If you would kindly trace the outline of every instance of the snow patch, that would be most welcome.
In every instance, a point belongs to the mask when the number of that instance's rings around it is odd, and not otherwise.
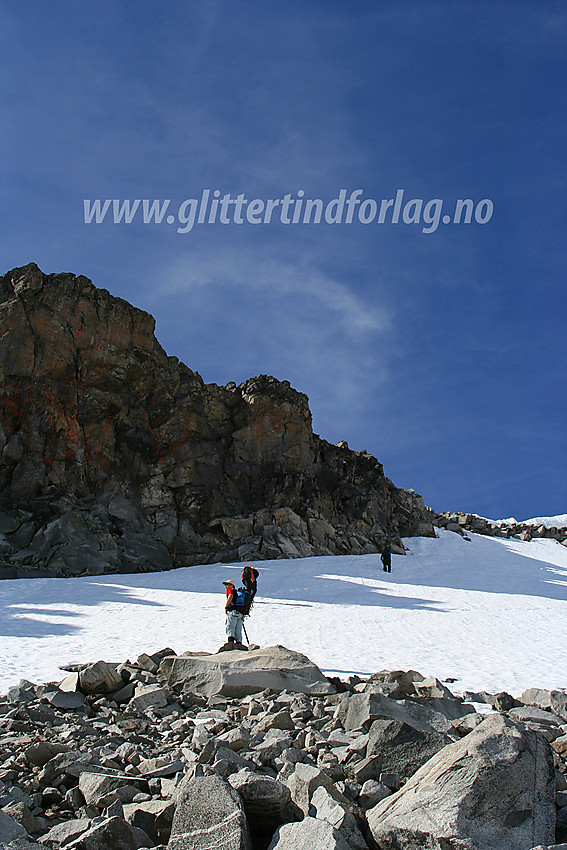
[[[462,690],[520,693],[528,687],[565,688],[567,678],[567,548],[552,540],[540,539],[529,542],[470,534],[470,542],[451,532],[440,530],[438,538],[406,538],[407,556],[393,556],[392,574],[384,573],[378,555],[322,557],[259,562],[259,593],[246,627],[251,641],[263,645],[282,644],[306,654],[326,672],[345,678],[351,674],[365,676],[382,669],[415,669],[426,675],[457,679],[450,689],[459,694]],[[58,665],[80,662],[136,660],[137,655],[170,646],[180,653],[186,650],[215,652],[224,640],[224,589],[221,582],[231,575],[238,582],[242,565],[221,564],[184,568],[168,572],[61,579],[7,580],[0,582],[1,645],[0,650],[0,693],[23,678],[37,682],[61,680],[64,676]]]

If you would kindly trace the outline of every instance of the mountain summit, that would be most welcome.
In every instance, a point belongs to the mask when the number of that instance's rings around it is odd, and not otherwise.
[[[378,552],[387,537],[398,543],[401,536],[433,535],[432,514],[417,494],[394,486],[375,457],[350,450],[345,442],[333,446],[313,433],[307,396],[292,389],[288,383],[262,374],[239,385],[205,384],[201,376],[162,349],[154,334],[155,320],[147,313],[93,285],[87,278],[67,273],[46,275],[33,263],[0,277],[0,576],[72,575],[159,569],[200,563]]]

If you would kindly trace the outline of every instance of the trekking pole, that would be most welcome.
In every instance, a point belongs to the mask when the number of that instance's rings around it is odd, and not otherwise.
[[[250,644],[249,638],[243,620],[243,627],[244,633],[246,637],[247,643]]]

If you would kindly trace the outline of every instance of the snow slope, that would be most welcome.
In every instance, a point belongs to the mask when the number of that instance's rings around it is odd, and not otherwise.
[[[534,518],[524,521],[526,524],[535,525],[543,525],[547,528],[563,528],[567,527],[567,514],[560,514],[550,517],[540,517]]]
[[[496,525],[518,525],[516,524],[541,526],[542,525],[546,528],[567,528],[567,514],[558,514],[558,515],[546,517],[538,517],[519,521],[513,517],[497,520],[487,520]]]
[[[442,531],[438,539],[414,538],[404,541],[410,550],[406,556],[394,556],[392,574],[383,573],[378,556],[342,556],[260,562],[259,594],[251,617],[245,621],[250,640],[265,645],[280,643],[305,653],[325,671],[345,677],[351,673],[368,674],[381,669],[415,669],[426,675],[458,679],[451,687],[457,693],[465,689],[519,693],[527,687],[567,687],[567,548],[552,540],[518,541],[472,535],[469,543],[454,533]],[[120,661],[169,646],[180,652],[187,650],[216,651],[224,640],[223,579],[238,580],[242,565],[211,565],[158,573],[66,579],[40,579],[0,582],[0,693],[24,677],[36,682],[62,679],[58,664],[97,660]]]

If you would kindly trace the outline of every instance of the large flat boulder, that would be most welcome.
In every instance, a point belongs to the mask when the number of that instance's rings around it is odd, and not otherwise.
[[[416,850],[425,846],[430,850],[498,850],[525,850],[538,844],[553,845],[555,838],[555,781],[551,748],[541,736],[521,724],[501,715],[491,715],[465,738],[444,748],[423,765],[398,792],[379,803],[366,813],[370,830],[381,850]]]
[[[160,663],[159,674],[170,688],[182,687],[186,691],[207,696],[220,695],[237,698],[269,689],[278,692],[285,690],[313,695],[322,695],[334,693],[335,689],[313,662],[300,653],[281,646],[272,646],[257,650],[224,652],[215,655],[195,654],[167,657]]]

